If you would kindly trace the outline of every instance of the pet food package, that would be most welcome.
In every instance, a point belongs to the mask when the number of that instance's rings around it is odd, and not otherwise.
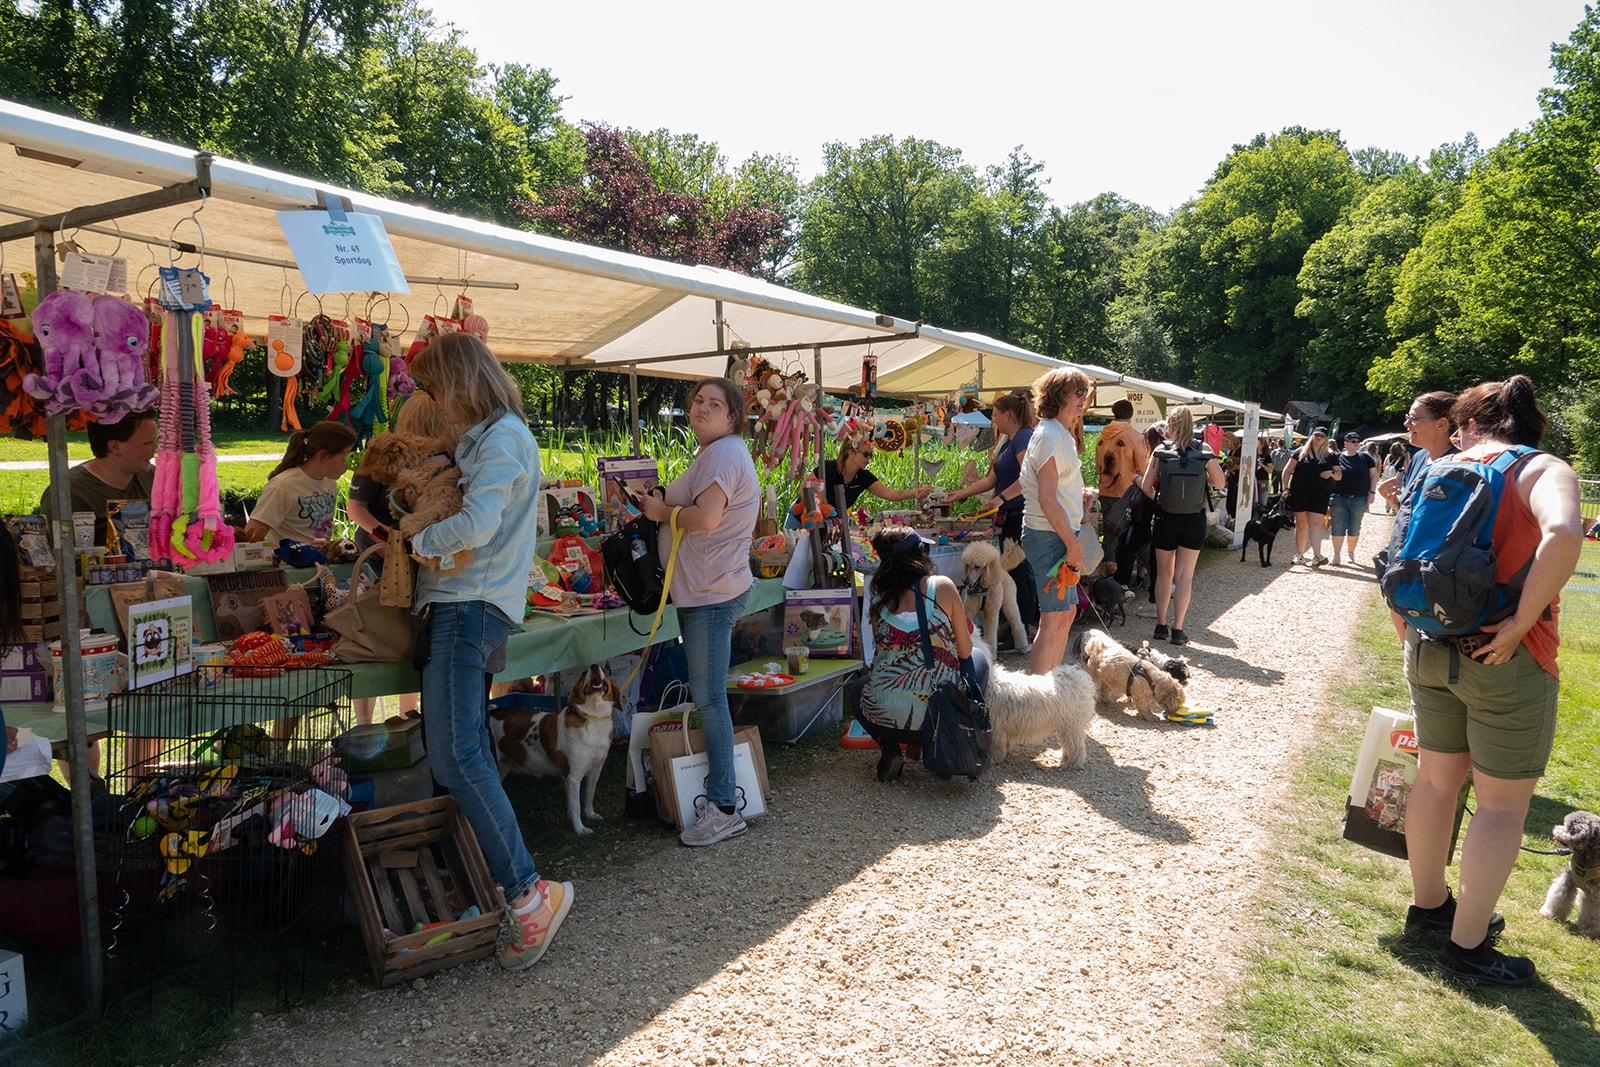
[[[1407,799],[1417,776],[1418,750],[1413,716],[1374,706],[1357,760],[1347,801],[1343,835],[1345,839],[1383,853],[1403,859],[1407,857],[1404,829]]]
[[[637,501],[660,484],[659,472],[655,458],[646,456],[601,457],[597,464],[603,502],[605,530],[614,531],[639,514]]]
[[[785,592],[784,627],[784,647],[803,644],[813,656],[847,657],[851,654],[854,623],[854,596],[851,588],[833,589],[790,589]]]
[[[54,569],[56,565],[49,525],[42,515],[5,515],[5,521],[16,545],[20,563],[24,566]]]

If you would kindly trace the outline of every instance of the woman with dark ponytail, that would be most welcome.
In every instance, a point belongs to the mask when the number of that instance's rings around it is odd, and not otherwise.
[[[1413,627],[1405,632],[1405,655],[1419,750],[1418,777],[1406,807],[1406,833],[1414,899],[1406,918],[1406,927],[1450,933],[1437,958],[1442,971],[1468,984],[1523,986],[1535,980],[1533,961],[1500,953],[1491,943],[1505,923],[1494,909],[1518,854],[1530,800],[1551,752],[1560,686],[1557,664],[1559,592],[1576,568],[1583,537],[1577,478],[1570,465],[1546,453],[1533,451],[1548,425],[1528,378],[1520,375],[1503,382],[1487,382],[1463,392],[1449,413],[1461,435],[1461,453],[1433,458],[1432,469],[1470,462],[1487,463],[1513,447],[1528,453],[1509,469],[1491,534],[1499,582],[1517,604],[1513,617],[1481,626],[1481,633],[1443,640],[1427,640]],[[1461,845],[1460,899],[1453,897],[1445,877],[1459,790],[1471,769],[1477,807]]]
[[[902,742],[911,741],[922,727],[930,698],[940,687],[966,674],[981,692],[987,686],[989,663],[983,647],[974,643],[958,589],[950,579],[936,574],[923,538],[908,526],[890,525],[880,529],[871,542],[881,564],[873,576],[867,623],[872,627],[874,655],[862,688],[851,692],[857,718],[882,751],[877,770],[880,781],[898,779],[903,766]],[[933,660],[929,665],[918,608],[920,598]]]
[[[284,538],[309,543],[328,540],[332,533],[338,481],[346,472],[348,455],[358,441],[355,431],[347,425],[321,420],[308,429],[295,431],[278,466],[273,471],[245,530],[246,540],[277,543]]]

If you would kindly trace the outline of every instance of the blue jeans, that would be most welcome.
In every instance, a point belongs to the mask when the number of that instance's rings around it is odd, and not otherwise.
[[[1367,509],[1367,497],[1351,497],[1332,495],[1329,504],[1329,513],[1331,521],[1330,536],[1336,538],[1350,536],[1359,537],[1362,519]]]
[[[422,672],[422,708],[426,743],[435,780],[449,791],[473,829],[492,876],[504,888],[507,901],[515,900],[533,886],[539,877],[500,779],[487,719],[489,676],[487,669],[488,656],[506,640],[511,624],[495,609],[484,601],[434,602],[428,661]]]
[[[711,605],[677,608],[680,631],[687,660],[690,694],[700,714],[708,758],[707,800],[720,806],[730,807],[736,804],[736,786],[733,755],[733,727],[727,699],[727,675],[731,660],[732,633],[735,622],[743,614],[749,595],[748,590],[729,600]]]

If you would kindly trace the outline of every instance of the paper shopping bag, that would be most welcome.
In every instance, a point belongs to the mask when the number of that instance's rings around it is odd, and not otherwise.
[[[654,774],[654,790],[658,817],[680,828],[685,825],[684,808],[679,801],[680,770],[684,789],[693,788],[689,796],[688,818],[691,822],[695,813],[694,798],[703,794],[707,768],[703,730],[685,730],[691,705],[680,705],[682,711],[680,723],[659,722],[650,727],[650,768]],[[736,726],[734,730],[736,785],[743,797],[743,814],[752,815],[764,812],[764,799],[769,789],[759,729],[754,726]],[[687,765],[680,768],[679,760],[696,755],[702,758],[697,770]],[[748,770],[741,770],[740,749],[747,751]]]
[[[669,761],[669,775],[674,793],[674,805],[678,814],[674,824],[680,829],[695,819],[708,800],[706,794],[709,771],[709,757],[704,751],[673,758]],[[735,804],[740,814],[746,818],[765,813],[765,806],[760,784],[756,777],[750,743],[742,740],[734,746],[734,765],[736,781]]]
[[[1417,778],[1418,754],[1414,717],[1410,715],[1374,706],[1358,756],[1347,800],[1343,834],[1345,839],[1391,856],[1406,860],[1405,816],[1410,794]],[[1458,798],[1450,852],[1453,857],[1470,785],[1470,775]]]

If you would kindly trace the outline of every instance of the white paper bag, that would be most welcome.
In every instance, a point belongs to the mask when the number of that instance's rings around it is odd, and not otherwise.
[[[1417,778],[1418,760],[1414,718],[1409,714],[1374,706],[1356,763],[1348,796],[1343,836],[1348,840],[1402,859],[1407,857],[1404,829],[1405,811],[1410,791]]]
[[[693,754],[671,758],[673,784],[676,790],[677,810],[683,816],[683,826],[690,825],[708,801],[706,795],[710,762],[705,752],[697,752]],[[734,765],[736,781],[735,805],[741,815],[748,818],[765,813],[765,807],[754,764],[749,742],[742,742],[734,745]]]

